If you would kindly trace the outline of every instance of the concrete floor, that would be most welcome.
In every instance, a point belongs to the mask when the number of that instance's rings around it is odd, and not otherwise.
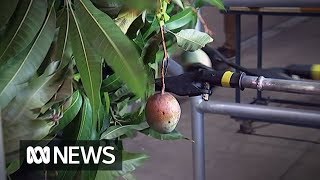
[[[257,135],[246,135],[236,133],[240,125],[228,116],[205,114],[205,132],[206,179],[211,180],[298,180],[304,179],[309,180],[320,179],[320,146],[316,142],[320,142],[320,130],[272,124],[256,130]],[[264,43],[263,66],[268,67],[284,66],[293,63],[319,63],[320,37],[320,18],[306,18],[293,25],[279,29],[279,25],[296,19],[285,17],[265,17],[265,32],[277,32],[265,39]],[[193,179],[192,162],[192,142],[186,140],[170,141],[159,141],[143,135],[139,135],[132,140],[125,142],[126,147],[134,151],[146,153],[152,157],[134,173],[139,180],[189,180]],[[222,16],[216,10],[208,8],[204,12],[204,19],[210,18],[209,26],[214,29],[217,36],[213,46],[219,46],[224,42]],[[178,98],[181,102],[182,115],[177,128],[184,135],[191,138],[191,126],[190,103],[187,98]],[[246,48],[242,50],[242,65],[246,67],[255,67],[256,59],[256,46],[254,42],[248,41]],[[280,98],[319,103],[320,97],[279,93],[273,93],[265,92],[264,97]],[[255,35],[256,20],[255,16],[243,16],[243,41]],[[234,89],[217,88],[209,100],[234,101]],[[242,103],[249,103],[255,96],[255,90],[245,90],[242,94]],[[307,142],[268,137],[269,135],[308,140]],[[270,104],[274,106],[288,106],[284,104]],[[311,107],[319,110],[320,107]],[[294,107],[305,109],[307,107],[298,107]]]

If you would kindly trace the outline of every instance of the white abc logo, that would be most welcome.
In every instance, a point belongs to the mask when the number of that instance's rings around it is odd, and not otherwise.
[[[45,164],[49,164],[50,162],[50,148],[46,146],[45,147],[41,147],[39,146],[33,147],[29,146],[27,149],[26,154],[27,163],[30,164],[34,164],[32,163],[39,164],[43,163]],[[37,157],[37,153],[41,154],[40,155],[40,157]]]

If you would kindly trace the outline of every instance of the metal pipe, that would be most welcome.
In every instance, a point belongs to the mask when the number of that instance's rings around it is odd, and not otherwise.
[[[262,49],[263,47],[262,48],[263,41],[262,43],[263,37],[263,33],[262,35],[263,29],[263,17],[262,15],[258,15],[258,23],[257,32],[258,30],[257,35],[257,68],[259,71],[262,67]],[[261,91],[257,91],[257,98],[258,100],[262,99],[262,93]]]
[[[236,14],[236,56],[235,58],[236,64],[240,66],[241,64],[241,14]],[[236,89],[235,92],[235,102],[240,103],[241,99],[241,93],[240,89]],[[237,70],[236,68],[236,72],[239,72],[238,68]]]
[[[310,111],[293,109],[289,108],[274,107],[259,105],[241,104],[235,103],[231,103],[215,101],[205,101],[198,104],[197,109],[202,112],[207,113],[220,114],[233,116],[257,121],[274,123],[281,124],[298,126],[303,127],[307,127],[316,128],[320,129],[320,113],[315,111]]]
[[[247,88],[256,89],[260,91],[266,90],[271,91],[284,92],[293,93],[297,93],[315,95],[320,95],[320,83],[315,81],[306,81],[288,80],[265,78],[262,76],[258,77],[254,76],[250,76],[244,75],[240,80],[240,84],[241,88]]]
[[[192,97],[191,100],[192,107],[191,105],[192,125],[192,137],[194,141],[192,145],[193,159],[193,179],[196,180],[205,180],[205,154],[204,133],[204,113],[197,110],[196,106],[203,102],[203,100],[201,96],[196,96],[198,97]]]
[[[191,104],[192,126],[192,137],[194,141],[192,145],[193,163],[193,179],[196,180],[205,180],[205,154],[204,133],[204,114],[196,109],[197,105],[203,101],[202,97],[201,96],[191,97]],[[203,32],[203,26],[200,20],[198,19],[197,18],[197,23],[195,29]],[[200,12],[198,13],[201,13],[201,9],[199,10]]]

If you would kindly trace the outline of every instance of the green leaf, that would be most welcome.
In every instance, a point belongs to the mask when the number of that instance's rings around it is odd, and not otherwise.
[[[159,45],[161,42],[161,37],[159,36],[153,36],[145,43],[143,49],[142,48],[141,58],[146,65],[150,63],[154,63],[156,58],[156,55],[159,50]]]
[[[70,180],[74,179],[75,174],[76,176],[77,171],[75,170],[60,170],[62,171],[58,171],[58,175],[57,179],[60,180]]]
[[[115,18],[116,18],[122,8],[124,4],[123,1],[115,0],[91,0],[94,5],[100,10],[107,14],[114,19]]]
[[[13,14],[18,3],[18,0],[2,0],[0,4],[0,28],[1,28],[8,22],[10,18]]]
[[[16,97],[3,111],[2,116],[4,136],[4,140],[6,156],[8,159],[12,159],[11,155],[15,156],[15,154],[19,147],[19,140],[39,140],[47,136],[50,130],[55,123],[51,121],[40,120],[36,119],[40,113],[41,107],[45,105],[53,96],[57,91],[61,85],[65,76],[69,72],[64,69],[60,71],[55,72],[54,70],[58,67],[59,62],[54,62],[48,67],[46,72],[41,76],[32,80]]]
[[[180,32],[173,34],[176,36],[177,40],[177,44],[181,47],[186,51],[194,51],[199,49],[203,47],[207,44],[213,41],[213,40],[208,34],[192,29],[184,29],[186,30],[181,30]]]
[[[75,73],[73,76],[73,79],[78,82],[80,81],[80,74],[79,73]]]
[[[130,98],[125,98],[125,99],[117,103],[116,110],[114,110],[118,113],[116,114],[119,115],[121,117],[128,113],[128,107]]]
[[[146,18],[146,11],[143,11],[132,23],[126,33],[126,34],[128,37],[128,38],[133,40],[138,36],[142,37],[141,33],[140,32],[141,29],[145,26]]]
[[[207,4],[214,6],[221,10],[226,10],[223,3],[223,0],[197,0],[195,3],[195,7],[201,7]]]
[[[36,72],[40,66],[44,59],[48,51],[53,40],[54,35],[55,31],[55,21],[56,23],[55,15],[54,6],[52,5],[49,12],[47,17],[39,33],[31,45],[16,57],[10,59],[7,63],[0,67],[0,107],[5,107],[16,95],[19,89],[19,84],[22,84],[29,80]]]
[[[0,45],[0,64],[4,63],[7,60],[21,52],[25,48],[30,44],[41,27],[46,15],[47,9],[47,1],[43,0],[25,0],[21,1],[15,14],[16,18],[12,20],[13,23],[8,27],[7,32],[4,39]]]
[[[13,161],[7,166],[6,171],[8,175],[12,174],[18,170],[21,166],[20,159],[18,159]]]
[[[137,167],[142,165],[142,164],[150,157],[146,155],[141,153],[132,153],[123,151],[122,154],[123,165],[122,168],[122,174],[126,174],[130,172],[133,172],[136,168]]]
[[[120,78],[124,82],[125,82],[132,91],[141,97],[145,97],[147,77],[143,64],[139,60],[139,55],[133,44],[121,30],[114,22],[111,18],[96,8],[94,6],[89,0],[80,0],[76,2],[76,9],[79,17],[82,17],[79,19],[82,26],[84,33],[96,51],[96,52],[100,54],[111,67]]]
[[[175,130],[170,133],[166,134],[162,134],[157,132],[150,128],[146,129],[142,131],[141,132],[146,135],[160,140],[178,140],[185,139],[189,140],[189,139],[185,137],[179,132]]]
[[[23,89],[20,92],[10,104],[4,109],[2,114],[4,118],[3,120],[8,121],[8,123],[14,123],[22,119],[24,120],[28,120],[37,118],[40,112],[40,108],[46,104],[54,95],[58,90],[62,84],[65,77],[70,71],[64,69],[60,71],[55,72],[55,70],[59,64],[59,62],[52,62],[45,73],[39,77],[34,79]]]
[[[57,40],[57,46],[56,59],[61,61],[60,68],[62,68],[68,64],[71,60],[72,55],[72,51],[70,41],[70,14],[68,6],[59,11],[59,15],[57,21],[57,25],[59,28],[59,32]]]
[[[95,179],[95,178],[97,171],[96,169],[93,169],[89,170],[81,170],[81,174],[79,178],[85,180],[91,180]]]
[[[62,110],[69,107],[71,103],[70,98],[72,96],[73,92],[73,77],[71,72],[65,79],[64,81],[57,92],[54,96],[46,105],[41,108],[41,113],[46,113],[51,107],[51,109]],[[69,68],[72,72],[72,66],[69,66]],[[61,68],[61,63],[60,66]]]
[[[72,79],[73,77],[71,73],[64,81],[60,88],[56,94],[54,100],[53,98],[53,102],[58,102],[56,103],[64,101],[71,97],[73,93],[73,79]],[[72,68],[72,67],[73,66],[69,67]]]
[[[147,128],[150,126],[145,122],[142,123],[138,125],[134,125],[118,126],[119,125],[109,127],[106,132],[105,132],[101,135],[100,139],[113,139],[121,136],[128,133],[142,130]]]
[[[212,5],[216,7],[221,10],[225,10],[225,8],[222,0],[205,0],[203,1],[207,2]]]
[[[77,68],[79,71],[82,83],[84,87],[86,93],[89,99],[92,109],[93,117],[93,126],[96,127],[98,119],[99,110],[102,104],[101,103],[100,89],[102,81],[102,58],[95,53],[91,46],[88,42],[84,35],[84,31],[82,30],[83,26],[80,26],[78,19],[80,19],[75,12],[71,10],[72,15],[71,20],[72,20],[71,27],[72,29],[71,42]]]
[[[64,134],[64,139],[75,140],[95,140],[93,134],[95,134],[96,130],[93,126],[92,109],[90,103],[90,101],[86,96],[82,95],[83,99],[83,101],[80,113],[77,117],[79,117],[78,118],[72,121],[69,125],[64,128],[67,129],[63,132]],[[65,173],[69,174],[67,173],[69,172],[63,172],[62,173],[61,177],[63,177]],[[72,128],[72,131],[67,130]]]
[[[128,30],[131,25],[135,20],[135,19],[139,17],[141,13],[142,12],[134,9],[126,9],[128,10],[123,10],[118,16],[115,20],[115,22],[120,28],[124,34],[126,34]]]
[[[83,97],[84,100],[81,112],[81,117],[79,122],[79,127],[76,132],[76,134],[77,134],[75,139],[78,140],[89,140],[91,139],[92,131],[94,131],[94,129],[92,127],[93,122],[92,121],[92,109],[90,105],[89,99],[87,97]]]
[[[136,180],[136,179],[133,174],[129,173],[127,175],[126,173],[123,177],[122,175],[123,179],[128,180]]]
[[[143,35],[143,39],[148,39],[150,35],[156,31],[158,31],[160,28],[159,22],[158,21],[156,17],[155,17],[152,22],[149,28],[145,31]]]
[[[120,80],[120,78],[114,74],[111,75],[104,80],[102,81],[101,90],[104,92],[111,92],[115,91],[120,88],[123,84]]]
[[[141,153],[131,153],[123,151],[122,154],[122,161],[123,159],[122,166],[122,170],[120,171],[106,171],[98,170],[96,176],[95,180],[113,180],[118,179],[119,176],[124,176],[129,173],[135,171],[137,167],[141,166],[142,164],[150,157],[146,155]]]
[[[135,45],[140,49],[138,50],[143,49],[145,43],[142,35],[141,32],[136,31],[135,34],[136,35],[134,39],[133,38],[133,42],[135,43]]]
[[[125,85],[124,85],[121,87],[113,93],[111,94],[110,95],[111,102],[122,101],[123,99],[124,98],[125,98],[131,95],[131,93],[127,86]]]
[[[171,0],[181,8],[183,9],[184,8],[183,4],[181,0]]]
[[[104,93],[105,105],[105,110],[107,117],[109,115],[110,109],[110,100],[108,92],[106,92]]]
[[[191,9],[193,8],[187,8],[182,11],[172,16],[168,22],[166,22],[166,28],[170,30],[178,29],[185,26],[191,22],[198,15]]]
[[[66,127],[76,116],[79,112],[81,108],[82,104],[82,97],[78,90],[72,95],[72,102],[70,106],[64,111],[63,117],[59,120],[59,124],[55,127],[54,128],[51,132],[51,134],[55,134]]]

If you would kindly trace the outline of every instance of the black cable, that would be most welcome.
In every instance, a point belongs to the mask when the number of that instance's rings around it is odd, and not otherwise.
[[[228,61],[220,52],[215,49],[208,46],[205,46],[205,47],[201,49],[208,55],[210,59],[216,59],[215,56],[216,55],[220,58],[219,60],[224,63],[234,68],[247,74],[247,75],[256,76],[261,76],[251,71],[246,68],[239,65],[233,62]]]

